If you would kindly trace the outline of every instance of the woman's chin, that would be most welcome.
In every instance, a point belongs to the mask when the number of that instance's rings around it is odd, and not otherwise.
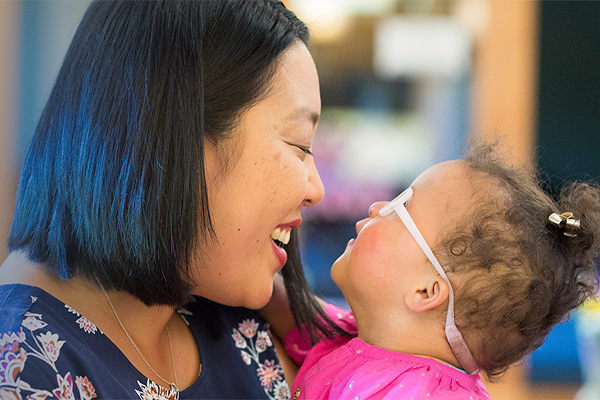
[[[240,296],[230,296],[234,289],[229,289],[225,292],[215,293],[206,293],[200,290],[193,291],[192,294],[226,306],[235,307],[241,307],[258,310],[266,305],[269,301],[273,293],[273,288],[272,281],[268,281],[259,291],[256,285],[252,285],[253,290],[250,290]]]
[[[273,288],[272,283],[268,288],[266,287],[259,292],[254,292],[250,293],[250,297],[244,300],[243,304],[239,305],[243,307],[256,310],[260,309],[266,305],[269,301],[273,293]]]

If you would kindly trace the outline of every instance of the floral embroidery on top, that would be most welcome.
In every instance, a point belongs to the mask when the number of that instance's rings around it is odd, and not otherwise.
[[[38,337],[46,354],[48,357],[48,359],[54,363],[58,358],[60,350],[65,342],[57,339],[59,338],[58,334],[51,334],[49,331],[44,334],[40,334]]]
[[[28,399],[43,400],[52,396],[60,400],[74,400],[73,379],[69,371],[63,377],[58,371],[56,364],[65,341],[60,339],[58,334],[47,331],[36,335],[37,331],[48,325],[42,319],[42,314],[26,312],[18,332],[5,332],[0,340],[0,399],[20,399],[24,397]],[[20,375],[29,357],[39,359],[52,368],[56,375],[56,388],[50,391],[34,388],[28,383],[20,379]],[[84,400],[90,400],[96,397],[95,389],[91,381],[86,377],[77,376],[75,382],[79,390],[80,398]],[[30,332],[28,336],[24,328]],[[23,393],[29,393],[26,397]]]
[[[69,371],[64,378],[57,374],[57,379],[58,387],[52,391],[56,398],[62,400],[70,400],[74,398],[73,393],[73,380]]]
[[[259,324],[253,319],[246,319],[238,324],[238,328],[233,330],[232,338],[235,342],[235,346],[240,349],[242,359],[246,365],[251,365],[253,361],[258,365],[257,374],[265,392],[270,400],[289,400],[291,396],[289,387],[283,376],[283,371],[280,365],[274,360],[265,360],[263,364],[260,361],[260,354],[266,351],[268,347],[274,346],[268,330],[258,330]]]
[[[28,311],[25,314],[25,318],[22,323],[22,325],[31,331],[36,331],[34,330],[40,329],[48,325],[45,322],[41,321],[41,314],[34,314]]]
[[[279,365],[275,364],[275,360],[265,360],[264,364],[260,365],[257,371],[262,385],[268,389],[268,390],[272,390],[273,384],[274,382],[283,380],[283,371]]]
[[[147,383],[145,385],[138,381],[138,385],[140,386],[141,390],[136,390],[136,392],[140,398],[140,400],[175,400],[179,399],[179,393],[162,387],[158,385],[149,379],[147,379]]]
[[[97,328],[93,323],[83,316],[78,312],[69,306],[65,304],[65,308],[70,312],[80,317],[75,321],[79,326],[79,328],[83,330],[87,333],[89,334],[91,333],[95,334],[98,329]],[[102,333],[103,334],[101,330],[100,333]]]
[[[260,325],[254,321],[254,319],[250,320],[246,319],[241,323],[239,325],[239,331],[247,338],[252,338],[256,333],[257,329]]]
[[[8,300],[0,309],[0,314],[10,317],[6,320],[0,315],[0,400],[51,400],[55,399],[84,400],[97,400],[101,398],[138,398],[142,400],[179,400],[181,394],[158,385],[128,366],[121,366],[115,356],[118,349],[101,347],[110,344],[100,330],[74,309],[50,298],[36,295],[39,291],[23,286],[0,288],[9,295]],[[226,329],[225,334],[217,339],[210,337],[203,327],[205,316],[197,316],[193,308],[178,310],[199,343],[215,340],[218,345],[206,348],[209,355],[222,356],[222,363],[228,365],[234,375],[240,374],[256,382],[248,386],[231,382],[231,377],[206,369],[206,375],[216,383],[209,388],[205,385],[194,385],[184,392],[192,394],[191,398],[218,397],[221,392],[229,398],[243,397],[290,400],[290,392],[274,350],[274,342],[268,331],[268,325],[258,318],[255,312],[226,308],[222,311]],[[233,335],[233,342],[226,335],[228,329]],[[4,314],[5,308],[12,314]],[[197,307],[194,302],[189,307]]]
[[[9,334],[5,333],[0,340],[0,398],[5,399],[21,398],[20,394],[19,381],[18,377],[24,366],[27,356],[26,351],[19,346],[26,340],[25,334],[21,328],[17,333],[12,332]]]
[[[275,399],[280,400],[288,400],[291,398],[291,394],[290,389],[286,381],[282,380],[283,381],[279,381],[275,382],[273,389]]]
[[[85,377],[77,376],[75,381],[80,392],[82,400],[90,400],[97,397],[96,392],[95,394],[95,389],[90,381]]]

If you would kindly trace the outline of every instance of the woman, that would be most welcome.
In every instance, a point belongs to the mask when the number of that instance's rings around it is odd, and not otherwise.
[[[265,305],[272,296],[274,275],[288,262],[283,272],[298,322],[312,321],[315,308],[298,263],[293,234],[291,246],[280,247],[301,224],[301,208],[319,203],[324,191],[310,150],[321,107],[315,66],[307,49],[308,32],[304,24],[276,0],[251,1],[202,1],[92,2],[75,35],[39,123],[23,168],[9,243],[10,254],[0,269],[0,394],[0,398],[72,398],[284,398],[290,395],[267,328],[255,310]]]

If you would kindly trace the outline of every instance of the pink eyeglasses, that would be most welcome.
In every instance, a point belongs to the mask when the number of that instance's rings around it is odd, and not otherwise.
[[[445,272],[407,211],[406,206],[406,202],[413,196],[413,189],[410,187],[380,210],[379,214],[383,217],[387,216],[395,212],[399,217],[434,267],[448,285],[449,289],[449,301],[445,329],[446,336],[452,350],[458,361],[464,370],[471,374],[476,374],[480,371],[477,363],[467,346],[465,341],[455,324],[454,319],[454,298],[452,286]]]

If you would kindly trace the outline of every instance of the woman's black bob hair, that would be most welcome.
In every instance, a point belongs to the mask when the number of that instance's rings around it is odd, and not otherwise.
[[[181,305],[190,299],[189,264],[213,234],[204,173],[204,141],[216,146],[225,140],[241,114],[267,94],[280,54],[297,39],[307,44],[309,36],[306,26],[280,2],[272,0],[162,1],[101,1],[91,4],[77,29],[38,125],[24,165],[18,191],[16,212],[9,240],[9,251],[22,251],[34,262],[43,263],[63,279],[79,275],[94,281],[94,274],[105,287],[128,292],[147,304]],[[312,306],[293,240],[289,250],[291,257],[284,271],[292,288],[291,302],[308,312],[303,319],[311,317]]]

